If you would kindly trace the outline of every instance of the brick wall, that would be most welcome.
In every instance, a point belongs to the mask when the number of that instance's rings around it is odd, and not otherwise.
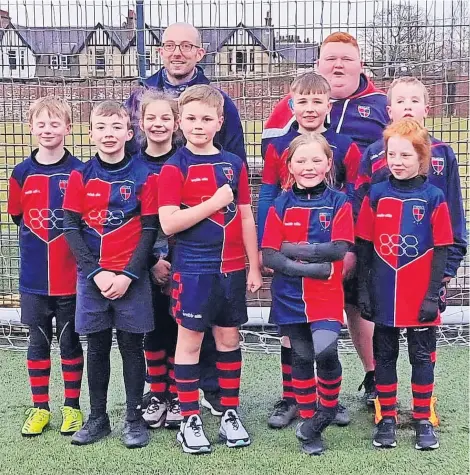
[[[73,109],[73,121],[78,122],[87,122],[92,103],[106,99],[114,99],[122,101],[128,98],[133,86],[132,82],[123,80],[115,81],[102,79],[82,82],[43,83],[39,84],[35,82],[0,82],[0,122],[25,121],[29,103],[39,97],[50,94],[54,94],[65,98],[71,102]],[[215,83],[233,98],[240,112],[242,119],[249,120],[266,120],[275,104],[288,92],[293,76],[285,76],[274,78],[253,79]],[[449,112],[446,108],[446,102],[451,102],[447,95],[447,85],[439,78],[428,78],[423,81],[428,85],[431,101],[431,107],[430,116],[441,117]],[[469,76],[457,78],[453,115],[460,117],[467,117],[469,109]],[[388,87],[391,80],[376,81],[377,86],[385,91]]]

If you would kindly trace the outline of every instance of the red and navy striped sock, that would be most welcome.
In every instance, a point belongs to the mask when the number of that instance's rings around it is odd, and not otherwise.
[[[282,399],[286,400],[290,404],[295,403],[296,399],[293,388],[292,377],[292,349],[288,347],[281,346],[281,358],[282,378],[283,390],[282,395]]]
[[[323,377],[320,376],[320,372],[319,370],[318,381],[318,386],[319,408],[327,410],[335,410],[338,404],[339,394],[341,389],[342,375],[336,376],[329,375],[326,377],[322,374]]]
[[[160,398],[164,397],[167,387],[167,375],[166,354],[165,350],[151,351],[145,349],[145,355],[147,370],[147,380],[150,386],[150,391]]]
[[[429,419],[431,416],[431,399],[434,388],[434,362],[430,360],[428,363],[414,364],[412,366],[412,374],[411,381],[413,400],[413,419],[417,420],[422,419]]]
[[[174,368],[176,385],[181,409],[181,414],[184,418],[185,421],[192,415],[200,413],[199,400],[199,391],[200,369],[199,364],[176,364],[175,362]]]
[[[84,362],[83,354],[81,354],[75,358],[67,359],[61,358],[62,373],[64,382],[64,400],[65,398],[64,406],[68,406],[76,409],[80,408],[79,400],[80,396]]]
[[[316,411],[317,391],[315,375],[312,367],[310,371],[298,371],[294,364],[293,369],[292,383],[295,395],[295,401],[297,402],[300,418],[305,419],[313,417]]]
[[[32,395],[32,399],[34,407],[49,410],[49,385],[51,366],[51,361],[49,357],[48,359],[34,360],[28,359],[27,364],[29,379]]]
[[[241,349],[225,352],[216,351],[216,365],[220,390],[221,404],[226,410],[231,409],[237,409],[239,402],[239,395],[242,360]]]
[[[177,389],[175,379],[175,371],[174,367],[175,365],[174,360],[174,356],[168,356],[167,359],[168,373],[167,378],[168,392],[172,400],[173,399],[177,397],[178,397]]]

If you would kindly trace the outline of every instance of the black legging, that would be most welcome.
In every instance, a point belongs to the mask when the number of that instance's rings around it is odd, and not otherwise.
[[[117,330],[117,340],[122,359],[127,411],[126,416],[127,420],[135,420],[142,414],[140,409],[145,381],[145,363],[143,349],[143,334],[131,333]],[[88,382],[90,397],[91,417],[97,417],[106,413],[107,395],[110,377],[110,356],[112,341],[112,329],[108,329],[87,336],[88,344],[87,369],[88,373]]]

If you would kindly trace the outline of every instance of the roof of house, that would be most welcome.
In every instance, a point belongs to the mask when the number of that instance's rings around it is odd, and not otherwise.
[[[282,56],[286,61],[299,64],[313,64],[318,58],[319,50],[319,46],[317,43],[285,42],[276,42],[276,52]]]

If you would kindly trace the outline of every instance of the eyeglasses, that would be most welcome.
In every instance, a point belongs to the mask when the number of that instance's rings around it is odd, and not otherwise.
[[[181,53],[187,53],[191,52],[193,48],[200,48],[196,45],[192,44],[189,42],[183,42],[179,44],[177,44],[173,42],[166,42],[162,44],[163,49],[167,52],[174,52],[178,46],[178,49],[179,47]]]

